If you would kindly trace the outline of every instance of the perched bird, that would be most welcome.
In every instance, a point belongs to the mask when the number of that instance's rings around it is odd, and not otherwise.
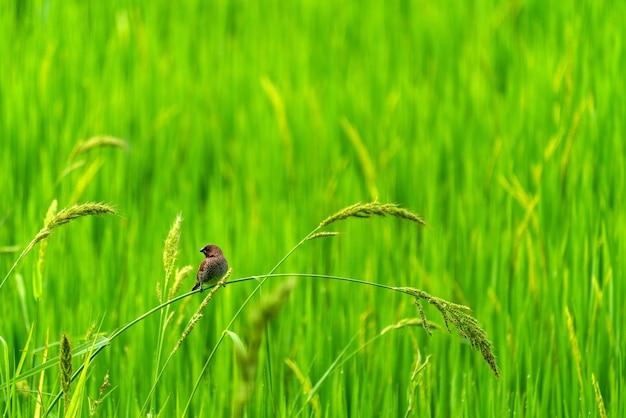
[[[202,293],[204,283],[209,285],[214,284],[225,275],[228,269],[228,263],[221,249],[217,246],[212,244],[208,244],[199,251],[205,255],[205,259],[201,263],[197,275],[196,285],[191,289],[193,291],[199,288]]]

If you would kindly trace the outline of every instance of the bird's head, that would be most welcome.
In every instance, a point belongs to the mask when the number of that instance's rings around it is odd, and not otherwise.
[[[212,244],[208,244],[201,249],[200,250],[207,258],[209,257],[213,257],[218,256],[222,253],[221,249],[217,246]]]

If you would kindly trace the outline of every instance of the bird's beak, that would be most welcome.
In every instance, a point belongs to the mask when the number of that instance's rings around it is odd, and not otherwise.
[[[204,248],[203,248],[198,251],[202,253],[203,251],[204,253]]]

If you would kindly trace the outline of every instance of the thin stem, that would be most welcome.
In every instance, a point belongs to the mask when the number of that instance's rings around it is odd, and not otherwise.
[[[40,231],[35,237],[25,248],[13,264],[5,276],[0,284],[0,290],[3,286],[22,259],[30,252],[36,243],[43,238],[39,235],[43,233]],[[50,233],[42,235],[46,236]]]
[[[208,357],[188,399],[186,406],[181,415],[182,417],[186,417],[192,400],[200,384],[201,380],[217,349],[221,344],[226,333],[225,331],[230,329],[243,310],[250,302],[254,296],[258,293],[265,282],[287,259],[292,254],[307,241],[309,237],[316,233],[323,226],[318,226],[308,234],[281,259],[270,271],[267,275],[257,276],[253,276],[242,279],[234,280],[233,282],[257,279],[262,276],[262,279],[245,300],[233,316],[220,336]]]
[[[90,354],[89,363],[107,346],[116,338],[130,328],[136,324],[154,313],[175,302],[189,296],[196,292],[187,292],[163,303],[153,308],[136,318],[119,329],[113,332],[109,338],[109,344],[105,344],[96,348],[96,350]],[[61,390],[57,394],[50,405],[47,409],[44,416],[47,416],[59,400],[63,394]],[[84,367],[84,362],[77,369],[72,376],[72,382],[78,377]]]
[[[342,281],[365,285],[396,291],[403,293],[408,293],[401,288],[374,282],[372,282],[346,277],[330,275],[309,273],[279,273],[277,274],[269,274],[245,277],[229,281],[229,284],[259,279],[260,278],[268,279],[278,277],[302,277],[319,278]]]

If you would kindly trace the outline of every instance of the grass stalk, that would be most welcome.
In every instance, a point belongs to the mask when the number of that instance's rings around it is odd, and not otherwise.
[[[336,222],[350,218],[368,218],[374,215],[384,217],[388,215],[411,221],[421,225],[425,225],[425,221],[417,215],[394,204],[382,204],[378,202],[365,203],[367,204],[358,203],[347,207],[330,216],[324,220],[293,247],[271,270],[268,274],[231,281],[232,283],[254,279],[258,279],[259,283],[248,296],[230,320],[207,359],[190,395],[182,416],[187,414],[193,397],[199,386],[202,378],[212,360],[213,356],[232,326],[243,310],[260,290],[268,278],[288,276],[287,274],[275,274],[274,272],[297,250],[306,242],[312,238],[320,237],[319,233],[321,229]],[[485,332],[468,312],[469,308],[434,297],[421,290],[409,287],[397,287],[338,276],[295,274],[294,276],[321,277],[372,286],[412,295],[416,301],[423,299],[438,309],[443,316],[446,326],[449,332],[449,323],[453,324],[461,335],[469,340],[473,348],[477,349],[491,368],[495,375],[499,377],[499,372],[493,351],[493,347]],[[422,327],[430,333],[428,322],[419,304]],[[316,384],[313,393],[317,390]]]
[[[88,353],[89,357],[89,361],[93,361],[98,355],[118,337],[140,322],[144,320],[153,314],[180,300],[190,296],[196,292],[187,292],[160,304],[127,323],[115,331],[107,338],[94,338],[92,343],[93,345],[93,350],[90,349]],[[62,396],[63,392],[59,391],[52,401],[44,416],[47,416]],[[85,366],[85,363],[82,363],[73,374],[71,380],[74,381],[79,375]],[[81,351],[78,353],[74,352],[73,356],[82,355],[85,351]],[[57,358],[47,362],[56,364]],[[26,374],[22,376],[24,378],[30,376]],[[41,369],[34,369],[35,373]],[[7,383],[12,385],[12,380]]]
[[[252,397],[255,389],[257,372],[259,360],[259,351],[263,337],[267,332],[267,328],[270,320],[277,315],[278,311],[286,302],[294,286],[293,280],[289,280],[284,283],[277,289],[269,295],[265,297],[258,308],[254,309],[246,329],[245,338],[249,347],[245,349],[242,344],[238,345],[241,349],[235,351],[241,379],[239,385],[239,389],[235,397],[232,417],[238,417],[244,415],[245,408],[249,401]]]
[[[34,417],[39,418],[41,414],[41,408],[42,410],[44,400],[43,399],[44,382],[45,374],[45,370],[46,369],[42,370],[40,375],[38,388],[37,391],[37,403],[35,409]],[[46,364],[48,353],[49,331],[46,334],[46,340],[42,357],[42,364]]]
[[[163,294],[169,295],[168,285],[176,267],[180,237],[182,220],[181,214],[178,214],[165,240],[163,255],[163,265],[165,273],[162,287],[157,281],[157,295],[159,302],[163,303]],[[165,309],[160,311],[156,353],[154,360],[153,371],[153,383],[155,386],[158,379],[161,359],[166,329],[170,319],[169,304]],[[154,410],[154,398],[152,400],[153,404],[151,406]]]
[[[189,321],[177,343],[169,354],[160,370],[157,371],[153,384],[141,409],[141,414],[145,411],[148,405],[148,402],[152,399],[158,383],[162,376],[170,361],[174,355],[182,345],[184,341],[194,328],[197,323],[203,316],[202,312],[205,308],[216,292],[224,286],[232,273],[232,269],[229,269],[225,276],[210,290],[208,294],[203,300]],[[194,291],[187,293],[190,294],[196,293],[198,291]],[[154,404],[150,406],[154,409]]]

